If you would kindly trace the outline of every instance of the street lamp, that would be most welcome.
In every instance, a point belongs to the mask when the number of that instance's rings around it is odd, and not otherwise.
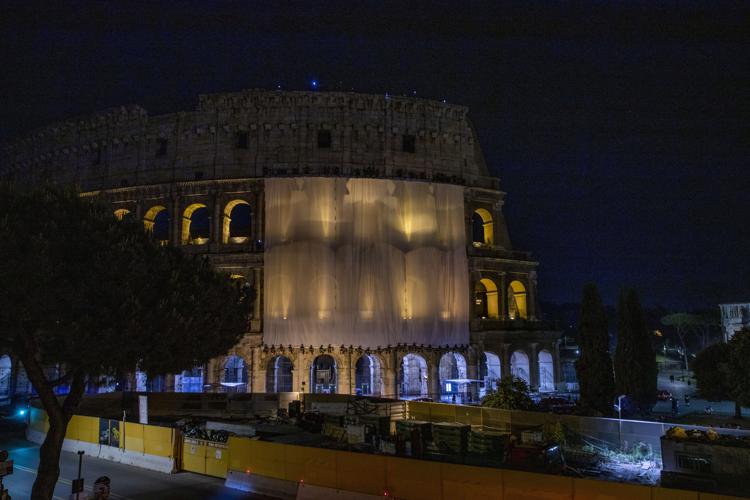
[[[619,447],[622,451],[622,431],[621,427],[622,421],[622,405],[621,400],[627,396],[623,394],[618,396],[617,399],[618,405],[617,403],[618,409],[618,431]]]

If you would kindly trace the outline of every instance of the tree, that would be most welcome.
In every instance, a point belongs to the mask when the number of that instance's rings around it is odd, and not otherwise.
[[[744,328],[734,334],[729,342],[729,379],[731,386],[731,394],[732,398],[735,402],[735,418],[742,418],[741,411],[741,406],[750,407],[750,365],[747,363],[750,358],[750,329]]]
[[[584,288],[583,293],[579,331],[580,357],[575,364],[580,390],[580,406],[587,411],[592,411],[606,416],[611,414],[615,391],[612,361],[609,351],[609,340],[606,314],[596,284],[587,284]]]
[[[498,384],[496,392],[489,394],[482,399],[481,404],[486,407],[510,410],[525,410],[532,407],[533,403],[529,395],[529,388],[524,380],[513,376],[503,377]]]
[[[688,345],[687,341],[689,335],[698,333],[698,327],[703,322],[702,318],[696,315],[685,313],[675,313],[666,315],[661,318],[661,323],[666,326],[671,326],[674,330],[683,348],[683,353],[684,369],[689,371],[688,352]]]
[[[656,400],[657,388],[657,368],[655,354],[651,342],[651,338],[646,327],[643,310],[636,292],[631,289],[626,289],[621,292],[618,307],[618,337],[614,363],[615,367],[615,381],[617,393],[627,395],[638,407],[641,413],[648,413]]]
[[[150,375],[178,372],[204,362],[236,345],[245,331],[247,305],[241,292],[202,259],[185,256],[178,249],[157,246],[136,222],[117,222],[110,209],[72,191],[46,185],[24,188],[8,183],[0,183],[0,297],[0,343],[20,360],[49,417],[49,430],[40,449],[40,462],[32,493],[34,499],[51,499],[59,473],[59,458],[68,423],[82,397],[87,380],[134,371],[136,367]],[[58,398],[54,389],[61,384],[69,385],[68,395]],[[45,368],[56,365],[62,375],[53,380]]]
[[[716,343],[704,349],[697,354],[691,365],[694,375],[696,379],[698,392],[700,397],[709,401],[720,401],[732,399],[732,388],[730,366],[730,345],[726,343]]]

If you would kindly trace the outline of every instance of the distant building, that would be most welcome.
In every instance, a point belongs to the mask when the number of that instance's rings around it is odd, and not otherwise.
[[[724,341],[729,341],[736,332],[744,328],[750,328],[750,303],[732,303],[730,304],[720,304],[721,317]]]

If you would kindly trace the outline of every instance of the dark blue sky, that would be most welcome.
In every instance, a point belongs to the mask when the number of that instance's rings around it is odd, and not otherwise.
[[[597,281],[607,303],[614,303],[621,285],[637,286],[647,304],[673,308],[714,307],[717,302],[750,300],[750,227],[747,197],[750,192],[750,49],[747,2],[656,2],[580,3],[574,8],[548,2],[499,3],[297,2],[293,11],[276,10],[277,3],[140,2],[4,3],[1,10],[0,141],[46,123],[125,103],[139,103],[155,114],[194,107],[198,94],[254,87],[301,89],[316,77],[322,89],[415,94],[469,105],[488,163],[508,193],[506,209],[515,246],[532,251],[541,264],[539,285],[542,301],[577,301],[584,282]]]

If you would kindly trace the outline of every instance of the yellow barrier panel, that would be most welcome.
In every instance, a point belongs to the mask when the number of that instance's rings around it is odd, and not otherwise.
[[[285,445],[255,440],[250,440],[250,458],[247,469],[249,468],[252,474],[257,474],[273,478],[281,479],[285,478]]]
[[[430,404],[425,402],[418,402],[408,401],[408,414],[410,419],[417,420],[430,421]]]
[[[100,419],[96,417],[79,416],[78,427],[78,439],[81,441],[98,444],[99,442],[99,423]]]
[[[443,463],[441,467],[442,489],[443,498],[459,500],[503,500],[501,471],[496,469]]]
[[[229,452],[229,466],[230,470],[245,471],[250,468],[250,462],[252,453],[251,446],[252,441],[246,438],[230,437],[228,442]]]
[[[412,500],[430,500],[442,497],[440,474],[440,463],[404,458],[386,457],[386,489],[390,495],[399,498],[404,498]]]
[[[581,479],[575,479],[573,484],[575,500],[604,500],[608,499],[647,500],[651,500],[651,491],[653,488],[646,486]]]
[[[205,448],[205,473],[215,477],[226,478],[229,464],[229,449],[227,445],[223,443],[216,443],[208,442]]]
[[[125,450],[134,452],[144,453],[144,425],[136,423],[125,422],[124,440]]]
[[[183,443],[182,464],[183,469],[187,471],[203,474],[206,474],[206,447],[205,442],[195,439],[185,438]]]
[[[430,420],[434,422],[454,422],[456,418],[456,405],[445,404],[437,403],[430,403]]]
[[[569,500],[573,498],[573,482],[572,478],[566,477],[531,473],[506,470],[502,470],[501,475],[503,483],[503,496],[504,500],[536,500],[540,499],[549,500]]]
[[[683,490],[670,489],[655,487],[652,490],[652,500],[698,500],[699,496],[698,492]]]
[[[469,406],[460,406],[455,408],[455,421],[459,423],[475,426],[482,426],[482,411],[481,407]]]
[[[386,481],[386,457],[377,455],[371,455],[341,451],[336,453],[336,488],[343,490],[382,496],[384,493]]]
[[[280,478],[297,482],[301,480],[309,484],[336,489],[336,468],[337,452],[333,450],[289,445],[284,445],[284,452],[282,463],[277,466],[286,473]],[[276,475],[271,477],[280,477]]]
[[[166,457],[174,457],[174,429],[164,427],[160,427],[148,425],[144,425],[144,452],[148,454]]]
[[[79,427],[80,421],[82,417],[75,415],[70,419],[66,431],[65,439],[79,440]]]

